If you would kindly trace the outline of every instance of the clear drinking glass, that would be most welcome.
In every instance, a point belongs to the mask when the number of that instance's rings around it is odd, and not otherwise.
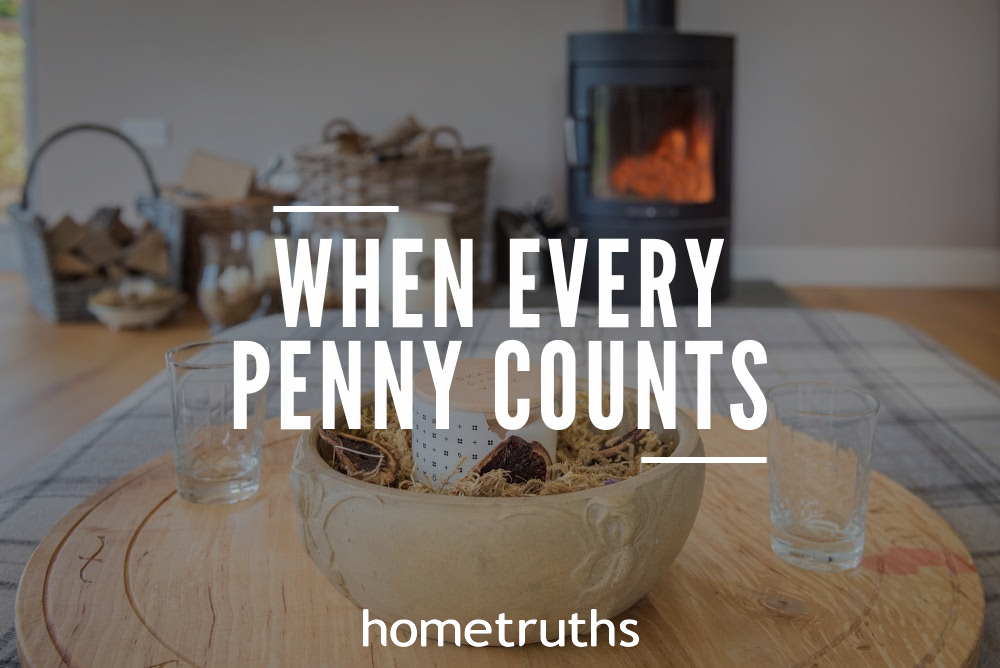
[[[861,561],[864,545],[865,520],[871,473],[871,460],[879,403],[875,397],[861,390],[846,386],[813,382],[781,384],[768,391],[768,455],[773,552],[787,562],[810,570],[839,571],[856,567]]]
[[[263,293],[260,283],[254,274],[248,235],[240,230],[226,234],[207,234],[200,237],[202,264],[201,274],[197,295],[199,306],[215,333],[249,320],[261,308]]]
[[[263,311],[269,314],[282,312],[282,298],[278,265],[278,256],[275,244],[275,239],[285,239],[287,243],[289,262],[289,266],[293,268],[296,248],[296,242],[291,238],[287,213],[274,213],[269,206],[237,206],[232,209],[233,217],[240,229],[246,236],[250,264],[255,283],[262,292]]]
[[[166,358],[172,393],[172,409],[175,443],[174,448],[178,493],[186,500],[198,503],[233,503],[252,497],[259,489],[266,396],[266,388],[247,397],[247,430],[236,430],[233,423],[234,399],[234,371],[233,342],[219,340],[188,344],[169,351]],[[256,377],[256,362],[251,355],[248,359],[247,378]]]

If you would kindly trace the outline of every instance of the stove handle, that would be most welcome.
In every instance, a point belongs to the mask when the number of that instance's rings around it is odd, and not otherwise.
[[[589,153],[587,141],[589,126],[589,120],[572,116],[567,116],[564,121],[564,139],[566,160],[569,168],[574,169],[586,168],[589,164]]]

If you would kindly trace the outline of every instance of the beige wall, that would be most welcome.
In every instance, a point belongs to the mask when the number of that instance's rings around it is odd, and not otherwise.
[[[170,123],[171,145],[150,153],[163,180],[176,180],[193,146],[261,164],[284,148],[314,140],[324,120],[335,115],[358,119],[366,129],[380,130],[409,110],[428,123],[447,122],[460,127],[469,142],[494,145],[493,202],[517,206],[545,192],[563,198],[561,121],[564,105],[566,32],[621,27],[621,0],[468,1],[350,0],[333,1],[187,0],[36,0],[32,2],[35,96],[32,118],[39,137],[69,122],[86,119],[115,124],[127,117],[163,117]],[[819,3],[789,0],[679,0],[683,29],[734,33],[738,36],[736,201],[737,241],[743,245],[813,245],[982,246],[998,242],[998,81],[998,8],[995,0],[855,0]],[[41,172],[41,204],[49,212],[83,210],[100,201],[131,196],[142,183],[128,158],[99,141],[80,138],[55,151]]]

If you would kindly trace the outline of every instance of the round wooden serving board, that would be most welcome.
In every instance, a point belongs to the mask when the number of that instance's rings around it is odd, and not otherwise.
[[[597,648],[527,646],[516,648],[362,646],[362,614],[327,582],[303,551],[286,477],[299,433],[283,432],[270,423],[264,448],[262,490],[254,499],[232,506],[196,506],[177,498],[172,459],[158,459],[104,489],[66,516],[38,546],[24,573],[17,596],[17,641],[25,666],[357,666],[575,665],[740,666],[973,665],[978,655],[984,608],[982,584],[965,547],[941,518],[903,488],[876,473],[872,486],[863,566],[845,574],[810,573],[787,565],[771,554],[766,464],[708,464],[704,497],[695,527],[680,556],[649,595],[621,617],[637,619],[638,647],[609,647],[605,631]],[[765,453],[766,432],[742,432],[718,415],[711,430],[702,432],[708,455],[759,455]]]

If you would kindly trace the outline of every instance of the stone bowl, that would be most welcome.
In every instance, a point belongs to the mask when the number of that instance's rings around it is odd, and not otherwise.
[[[570,620],[574,612],[589,621],[592,608],[599,618],[610,619],[628,609],[650,590],[683,547],[699,509],[704,482],[704,463],[662,464],[627,480],[595,489],[541,497],[477,498],[419,493],[378,486],[351,478],[331,468],[316,451],[321,415],[299,441],[289,479],[307,553],[341,594],[388,625],[399,619],[414,621],[455,619],[463,626],[473,619],[488,620],[494,631],[489,644],[498,644],[495,621],[501,612],[510,620],[545,619],[550,639],[561,620]],[[673,456],[704,456],[703,444],[692,420],[678,411],[676,424],[679,442]],[[528,626],[525,642],[539,642],[539,624]],[[655,402],[651,401],[652,427],[662,429]],[[337,427],[346,426],[342,407],[337,407]],[[362,398],[362,406],[375,401],[371,391]],[[626,410],[636,394],[626,389]],[[451,631],[445,630],[445,640],[455,641]]]

